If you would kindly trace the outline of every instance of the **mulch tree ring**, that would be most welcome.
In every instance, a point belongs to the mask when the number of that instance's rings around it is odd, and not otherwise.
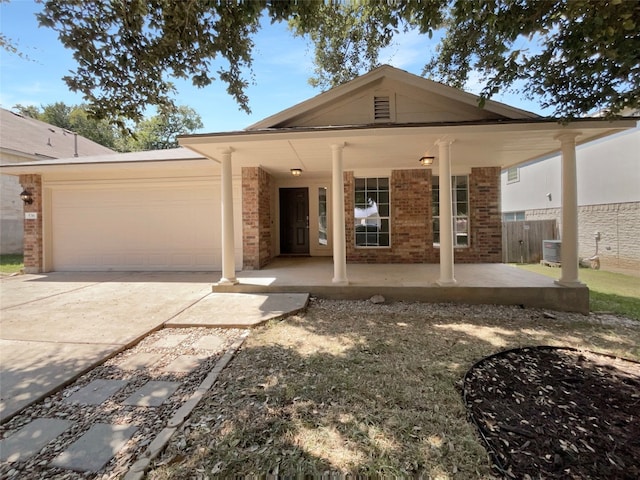
[[[477,428],[493,460],[495,470],[505,478],[530,479],[640,479],[640,363],[615,357],[567,348],[543,346],[522,348],[504,351],[480,360],[466,374],[463,383],[463,396],[470,418]]]

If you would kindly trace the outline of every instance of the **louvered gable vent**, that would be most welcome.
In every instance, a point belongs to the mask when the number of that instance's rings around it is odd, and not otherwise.
[[[391,115],[390,96],[374,96],[374,120],[378,121],[381,120],[391,120]]]

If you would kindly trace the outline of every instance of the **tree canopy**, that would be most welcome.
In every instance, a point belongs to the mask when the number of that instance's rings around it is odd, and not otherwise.
[[[446,35],[439,47],[438,55],[427,64],[424,72],[455,86],[461,86],[473,70],[487,79],[481,96],[487,98],[519,81],[523,84],[523,93],[532,98],[539,97],[543,107],[554,107],[556,116],[567,119],[591,112],[607,110],[611,115],[640,105],[640,2],[624,0],[466,0],[455,2],[446,19]]]
[[[178,146],[177,135],[192,133],[203,127],[201,118],[195,110],[186,106],[179,106],[175,108],[142,120],[133,126],[123,130],[115,127],[107,119],[97,120],[89,115],[87,106],[81,105],[69,106],[62,102],[57,102],[40,107],[29,105],[17,105],[13,108],[21,114],[79,134],[104,146],[123,152],[174,148]]]
[[[543,106],[555,107],[555,114],[566,119],[605,109],[612,115],[630,107],[640,107],[640,2],[623,0],[411,0],[399,2],[335,2],[287,0],[274,1],[128,0],[93,1],[87,0],[47,0],[39,17],[40,24],[55,29],[65,47],[72,49],[78,67],[64,79],[71,89],[83,94],[95,118],[142,120],[145,105],[156,105],[162,109],[174,107],[172,78],[190,79],[195,86],[205,86],[219,78],[242,110],[250,111],[246,90],[251,75],[253,39],[263,15],[273,22],[288,21],[293,33],[308,38],[315,47],[315,70],[311,83],[326,88],[341,84],[378,65],[379,49],[389,45],[398,32],[414,29],[430,37],[439,28],[444,34],[434,57],[425,56],[425,75],[460,88],[473,72],[485,81],[481,98],[489,98],[500,90],[519,85],[525,94],[539,96]]]
[[[154,116],[143,120],[137,124],[133,134],[123,138],[122,149],[128,151],[137,151],[163,149],[175,148],[179,146],[177,136],[190,133],[204,127],[201,118],[194,109],[186,106],[178,106],[177,108]]]
[[[106,120],[98,120],[90,117],[85,106],[81,105],[69,106],[62,102],[57,102],[39,107],[32,105],[15,105],[13,108],[21,114],[73,132],[109,148],[118,150],[119,132]]]

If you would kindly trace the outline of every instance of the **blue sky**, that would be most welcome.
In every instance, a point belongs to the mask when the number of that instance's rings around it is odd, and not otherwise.
[[[295,38],[289,33],[285,24],[266,24],[255,37],[253,83],[247,90],[252,111],[251,116],[243,112],[226,92],[225,85],[221,80],[201,89],[194,87],[187,81],[177,81],[177,104],[191,106],[201,115],[204,125],[202,132],[230,131],[242,129],[264,118],[321,93],[306,82],[313,71],[311,48],[304,39]],[[17,104],[40,106],[60,101],[70,105],[82,103],[81,95],[71,92],[61,78],[76,67],[71,51],[62,47],[54,30],[38,27],[34,14],[43,7],[31,0],[12,0],[8,3],[0,3],[0,28],[28,58],[24,58],[0,50],[0,106],[10,109]],[[411,32],[398,37],[394,44],[382,53],[380,61],[419,75],[435,46],[435,41]],[[540,109],[538,105],[513,94],[504,94],[493,99],[540,114],[551,114]],[[471,79],[465,90],[479,94],[480,85]]]

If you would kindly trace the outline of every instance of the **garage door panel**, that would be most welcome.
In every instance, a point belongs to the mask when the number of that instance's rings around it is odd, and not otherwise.
[[[134,187],[92,188],[52,189],[52,250],[54,271],[82,271],[189,270],[219,270],[221,263],[219,204],[219,186],[213,185],[176,188],[138,185]]]

